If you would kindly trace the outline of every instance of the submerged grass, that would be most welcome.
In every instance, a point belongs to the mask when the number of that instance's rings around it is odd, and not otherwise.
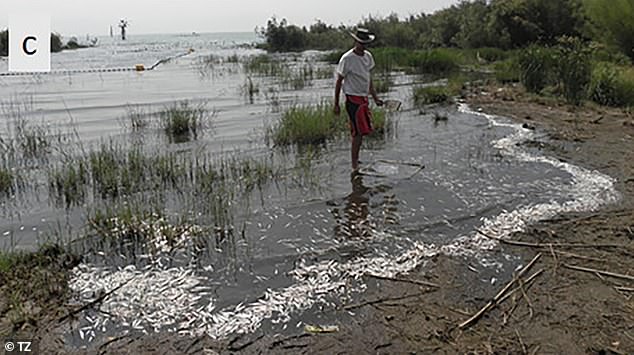
[[[296,106],[292,107],[283,113],[278,123],[273,126],[268,128],[266,133],[267,139],[272,141],[276,146],[284,146],[294,144],[319,144],[324,143],[328,140],[349,132],[348,119],[345,109],[338,117],[334,114],[331,103],[327,102],[323,102],[318,105],[310,106]],[[382,133],[390,127],[387,123],[385,110],[375,109],[372,112],[373,118],[372,122],[377,135]]]
[[[140,131],[148,127],[150,123],[149,114],[144,110],[142,106],[138,105],[126,105],[126,114],[121,120],[123,126],[130,129],[134,132]]]
[[[160,113],[161,125],[167,137],[173,142],[180,142],[187,141],[191,139],[197,139],[202,129],[208,125],[212,116],[207,109],[205,103],[195,104],[185,100],[173,104],[167,107]]]
[[[179,217],[169,218],[160,211],[149,211],[147,207],[132,206],[127,205],[93,211],[89,218],[89,234],[97,236],[110,245],[122,247],[123,251],[148,251],[153,255],[162,252],[169,252],[190,242],[203,235],[203,229],[185,217]]]
[[[4,101],[0,105],[2,115],[7,118],[7,129],[10,136],[4,140],[0,137],[0,144],[3,148],[3,153],[19,154],[26,160],[45,158],[50,152],[52,145],[52,134],[50,128],[43,123],[39,124],[34,124],[32,115],[35,109],[32,97],[22,99],[18,98],[14,98]]]
[[[345,129],[345,121],[333,113],[331,105],[325,101],[320,104],[315,106],[296,106],[292,107],[283,113],[279,123],[267,131],[275,145],[282,146],[292,144],[316,144],[323,143],[328,139],[334,136]]]
[[[51,168],[48,178],[49,184],[49,193],[58,205],[65,205],[67,208],[80,205],[84,202],[87,193],[89,180],[89,170],[85,161],[80,160],[66,162],[60,166]]]

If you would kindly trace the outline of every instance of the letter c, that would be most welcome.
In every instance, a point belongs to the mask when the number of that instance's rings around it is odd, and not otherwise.
[[[37,51],[37,49],[33,49],[31,52],[27,47],[27,42],[31,40],[35,42],[37,41],[37,38],[33,36],[29,36],[24,39],[22,46],[23,51],[28,55],[34,55]]]

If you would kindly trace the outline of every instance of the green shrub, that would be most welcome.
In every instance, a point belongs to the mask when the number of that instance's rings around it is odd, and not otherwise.
[[[569,37],[562,37],[557,48],[556,63],[557,75],[558,79],[562,86],[565,99],[570,103],[578,106],[585,97],[592,73],[591,52],[591,48],[584,43],[579,38]]]
[[[554,59],[555,53],[552,49],[535,45],[532,45],[519,52],[518,57],[518,65],[520,73],[520,80],[528,92],[538,93],[552,81],[552,74],[554,66]]]
[[[627,106],[634,105],[634,70],[622,68],[610,63],[600,63],[595,66],[593,70],[588,92],[591,100],[602,105],[613,106]]]
[[[631,0],[586,0],[587,7],[589,16],[598,27],[596,31],[599,37],[605,39],[608,43],[613,44],[619,48],[625,55],[634,61],[634,2]]]

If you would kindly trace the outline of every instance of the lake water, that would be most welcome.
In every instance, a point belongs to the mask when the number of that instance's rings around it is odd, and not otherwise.
[[[79,346],[127,332],[171,331],[186,335],[208,334],[216,339],[265,328],[275,332],[321,320],[344,299],[359,298],[367,287],[360,278],[365,274],[392,276],[420,267],[435,254],[453,255],[482,266],[476,282],[491,282],[507,276],[522,263],[517,257],[494,252],[496,243],[477,234],[476,228],[496,237],[507,237],[531,224],[562,212],[591,210],[619,199],[610,177],[548,157],[525,142],[548,140],[543,133],[526,130],[506,119],[476,112],[464,105],[435,108],[423,115],[411,103],[413,83],[423,79],[394,72],[395,87],[384,97],[403,101],[403,109],[387,114],[394,128],[382,137],[366,139],[360,158],[366,167],[370,165],[379,173],[350,179],[349,140],[343,137],[311,149],[283,149],[267,143],[265,131],[291,106],[319,103],[333,95],[332,65],[318,61],[319,52],[280,56],[290,68],[319,71],[299,89],[278,78],[248,73],[230,58],[235,55],[242,61],[263,52],[243,45],[257,40],[253,34],[203,34],[199,36],[140,36],[122,44],[103,37],[98,47],[53,54],[53,70],[68,70],[65,74],[0,77],[0,92],[4,105],[0,134],[6,142],[12,139],[16,102],[28,108],[21,115],[74,149],[54,148],[43,158],[4,158],[3,164],[25,176],[25,187],[1,199],[1,247],[28,249],[54,234],[81,236],[90,214],[113,205],[152,203],[174,219],[185,215],[201,227],[217,225],[218,211],[209,214],[213,201],[192,191],[144,191],[113,201],[91,193],[81,205],[68,207],[55,202],[48,190],[48,166],[59,164],[68,152],[79,154],[110,141],[127,148],[140,146],[146,152],[167,152],[191,159],[200,156],[228,156],[265,160],[284,171],[278,177],[226,205],[233,229],[228,233],[207,232],[201,243],[189,240],[169,250],[95,240],[73,242],[87,257],[74,271],[70,287],[77,292],[76,303],[87,303],[100,292],[122,286],[102,303],[101,312],[87,311],[68,341]],[[214,116],[198,138],[175,144],[166,138],[153,113],[182,100],[204,105]],[[192,48],[194,52],[157,66],[152,71],[80,73],[82,69],[130,67],[140,63],[148,67],[160,60],[185,54]],[[144,113],[151,123],[139,133],[125,124],[131,107]],[[434,120],[434,112],[447,116],[446,120]],[[1,61],[0,72],[6,71],[6,61]],[[249,96],[249,85],[258,89]]]

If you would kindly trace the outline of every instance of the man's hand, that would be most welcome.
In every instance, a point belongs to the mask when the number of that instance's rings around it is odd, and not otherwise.
[[[335,103],[334,106],[334,107],[333,111],[336,116],[339,116],[340,114],[340,110],[341,112],[340,108],[339,103]]]

